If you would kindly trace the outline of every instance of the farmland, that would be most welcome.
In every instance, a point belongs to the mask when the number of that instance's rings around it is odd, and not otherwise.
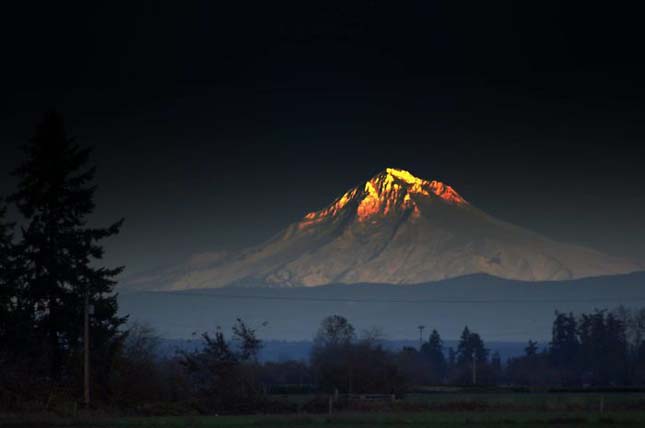
[[[484,427],[515,426],[530,427],[553,426],[643,426],[645,422],[645,393],[509,393],[457,393],[408,394],[405,398],[390,402],[385,401],[339,400],[332,414],[300,412],[291,414],[217,415],[205,416],[194,414],[175,416],[133,416],[113,415],[105,411],[90,414],[81,412],[75,416],[65,415],[6,415],[0,418],[0,427],[118,427],[129,428],[180,427],[414,427],[457,427],[474,425]],[[281,396],[274,399],[292,403],[302,403],[316,399],[316,397],[298,396]]]

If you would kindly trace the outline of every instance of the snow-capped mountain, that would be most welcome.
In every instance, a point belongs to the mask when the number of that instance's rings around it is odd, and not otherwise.
[[[127,286],[133,289],[173,290],[222,287],[235,285],[309,287],[329,284],[362,283],[414,284],[478,273],[484,273],[503,278],[533,281],[574,279],[584,277],[619,274],[640,270],[636,264],[578,246],[557,242],[540,235],[494,218],[472,205],[450,186],[441,182],[421,179],[404,170],[388,168],[364,183],[349,190],[323,209],[306,214],[299,222],[290,225],[267,242],[235,254],[214,253],[193,258],[190,262],[165,271],[132,279]]]

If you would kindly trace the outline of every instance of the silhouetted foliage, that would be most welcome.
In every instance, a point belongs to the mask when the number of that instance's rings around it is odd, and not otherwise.
[[[34,334],[33,312],[25,302],[24,295],[24,286],[22,272],[22,260],[14,242],[14,225],[5,221],[6,209],[5,205],[0,205],[0,352],[0,387],[21,389],[28,388],[33,380],[33,373],[39,372],[39,354]]]
[[[627,366],[627,377],[632,383],[641,384],[645,384],[645,308],[637,309],[631,309],[621,306],[612,311],[612,315],[621,323],[624,329],[629,364]]]
[[[572,314],[557,313],[553,324],[552,339],[546,352],[538,353],[537,342],[529,341],[525,351],[525,356],[509,360],[506,372],[506,379],[513,383],[525,385],[596,386],[629,385],[638,379],[630,375],[638,359],[635,347],[628,343],[626,326],[630,317],[629,311],[623,309],[618,311],[619,315],[598,310],[589,314],[582,314],[577,318]]]
[[[311,365],[317,381],[323,389],[331,392],[335,390],[352,391],[353,351],[353,346],[356,338],[354,328],[346,318],[336,315],[327,317],[323,320],[314,338],[311,354]]]
[[[503,370],[502,362],[501,357],[498,351],[495,351],[491,356],[490,366],[493,383],[497,383],[502,376]]]
[[[556,312],[556,317],[553,324],[552,333],[552,339],[550,343],[549,354],[551,365],[558,373],[561,385],[572,385],[577,383],[579,378],[580,368],[578,360],[580,349],[580,345],[577,334],[578,332],[576,319],[572,313],[566,314]]]
[[[18,292],[16,283],[12,277],[13,263],[13,236],[12,232],[13,226],[5,221],[6,208],[0,199],[0,341],[5,345],[2,350],[2,354],[6,354],[8,350],[15,347],[10,336],[14,327],[13,322],[16,310],[16,297]],[[7,358],[7,354],[0,357]]]
[[[333,315],[323,319],[314,339],[314,348],[321,348],[331,346],[343,346],[352,343],[355,339],[355,331],[353,327],[346,318],[338,315]]]
[[[261,341],[256,337],[256,330],[251,328],[245,324],[242,320],[238,318],[235,325],[233,327],[233,336],[235,341],[239,342],[240,354],[240,358],[243,360],[251,360],[257,363],[257,357],[262,345]]]
[[[525,349],[525,354],[527,357],[531,357],[536,355],[538,351],[538,345],[537,341],[529,340],[526,348]]]
[[[305,410],[326,411],[327,399],[285,407],[273,401],[277,394],[340,393],[357,394],[397,394],[428,385],[442,384],[467,386],[472,383],[473,368],[477,371],[477,385],[563,386],[567,387],[627,385],[640,385],[643,381],[638,376],[645,360],[645,345],[626,339],[643,337],[629,332],[627,328],[640,315],[638,311],[623,310],[614,312],[600,311],[579,316],[555,314],[552,342],[541,351],[537,342],[529,340],[524,355],[504,361],[496,351],[490,357],[481,337],[465,328],[456,352],[449,352],[446,360],[440,335],[434,330],[420,349],[406,347],[399,351],[384,349],[379,331],[373,330],[356,337],[353,326],[346,318],[335,316],[324,319],[317,334],[310,361],[259,362],[259,353],[262,343],[254,330],[238,318],[229,341],[221,329],[202,335],[202,347],[195,351],[174,356],[161,356],[158,351],[156,333],[144,325],[133,324],[124,333],[110,376],[110,404],[137,414],[182,414],[196,411],[207,414]],[[574,361],[561,365],[558,352],[571,348],[570,343],[575,343]],[[445,376],[441,377],[436,367],[445,364]],[[569,335],[571,325],[575,326],[574,337]],[[596,364],[595,357],[604,365]]]
[[[483,342],[479,334],[471,332],[466,325],[461,335],[456,354],[456,365],[466,365],[471,364],[473,360],[479,363],[485,363],[487,360],[489,351],[485,347]]]
[[[159,338],[154,330],[148,325],[134,322],[125,332],[122,348],[115,359],[113,365],[112,375],[110,380],[111,400],[124,407],[135,407],[143,403],[160,401],[167,398],[163,393],[165,389],[161,364],[161,360],[159,356]]]
[[[83,320],[84,297],[87,292],[94,309],[91,322],[93,381],[98,390],[105,392],[112,360],[119,345],[119,328],[125,320],[117,316],[117,301],[113,291],[115,284],[114,278],[123,268],[108,269],[96,265],[103,255],[103,249],[99,244],[103,239],[118,233],[123,221],[119,221],[106,228],[87,227],[88,217],[94,210],[94,167],[89,166],[90,149],[81,147],[66,135],[62,117],[54,112],[49,112],[37,128],[34,137],[24,147],[26,159],[13,173],[18,179],[18,190],[7,199],[14,203],[25,220],[17,246],[21,263],[20,282],[21,290],[14,292],[16,300],[24,308],[29,308],[28,320],[33,324],[22,330],[31,336],[30,347],[22,351],[37,353],[45,364],[48,378],[57,383],[78,383],[80,372],[81,343]]]
[[[246,325],[242,320],[238,319],[233,331],[234,338],[239,341],[239,349],[235,349],[226,339],[222,330],[218,327],[212,337],[209,333],[203,333],[202,338],[204,345],[203,349],[190,353],[184,353],[182,363],[186,369],[190,380],[189,384],[195,397],[199,400],[200,410],[206,413],[233,412],[239,412],[249,406],[254,407],[261,399],[257,362],[255,358],[261,345],[260,340],[255,336],[255,331]]]
[[[612,313],[608,314],[604,311],[597,311],[591,314],[581,314],[578,326],[578,332],[580,355],[578,359],[582,373],[582,382],[597,385],[608,385],[614,383],[624,384],[626,380],[627,354],[627,345],[624,326]]]
[[[314,387],[314,381],[309,364],[303,361],[294,361],[293,360],[280,362],[266,362],[261,368],[261,373],[260,380],[262,384],[267,385],[270,391],[274,388],[279,390],[281,388],[287,391],[311,391]]]
[[[454,357],[454,362],[451,366],[449,381],[454,383],[463,384],[472,384],[474,379],[478,385],[485,384],[493,384],[496,379],[496,375],[488,360],[489,351],[485,346],[483,341],[479,334],[472,332],[466,325],[460,337]],[[473,378],[473,368],[476,373],[476,379]]]
[[[430,383],[439,383],[443,382],[447,371],[447,365],[443,347],[443,343],[439,334],[436,330],[433,329],[427,342],[422,345],[421,350],[422,355],[428,364],[428,379]]]
[[[311,356],[311,364],[314,378],[323,390],[331,392],[336,391],[352,393],[371,392],[392,393],[401,390],[404,381],[394,355],[385,349],[379,341],[378,334],[366,333],[361,340],[356,340],[354,327],[343,317],[336,315],[324,318],[314,340]]]

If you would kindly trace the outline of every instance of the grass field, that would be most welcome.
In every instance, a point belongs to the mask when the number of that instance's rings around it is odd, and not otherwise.
[[[0,427],[53,427],[152,428],[161,427],[166,428],[215,427],[230,428],[261,427],[288,427],[292,428],[305,427],[392,427],[460,427],[465,426],[492,427],[542,427],[589,426],[598,427],[629,426],[640,427],[645,426],[645,412],[614,412],[597,415],[580,412],[552,413],[469,412],[434,412],[430,413],[362,414],[342,414],[331,416],[301,415],[283,416],[220,416],[163,417],[118,418],[102,417],[67,419],[40,418],[36,417],[18,420],[0,419]]]
[[[461,393],[457,394],[411,394],[385,408],[378,406],[367,411],[344,410],[331,415],[296,414],[290,415],[204,416],[197,415],[187,416],[116,417],[104,413],[82,414],[75,418],[46,415],[0,416],[0,427],[90,427],[102,428],[121,427],[126,428],[233,427],[349,427],[460,427],[465,426],[492,427],[544,427],[591,426],[595,427],[628,426],[640,427],[645,426],[645,394],[613,393],[609,394],[543,393],[490,393],[470,394]],[[286,397],[282,398],[292,400],[297,397]]]

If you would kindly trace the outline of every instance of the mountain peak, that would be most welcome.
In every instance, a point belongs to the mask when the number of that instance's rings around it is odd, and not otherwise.
[[[392,168],[387,168],[364,184],[364,196],[357,209],[358,221],[364,221],[378,214],[386,215],[392,211],[401,210],[412,210],[413,218],[420,216],[420,209],[416,199],[438,197],[443,201],[455,205],[467,205],[466,201],[451,187],[436,180],[428,181],[415,176],[407,170]]]
[[[386,168],[384,172],[380,173],[375,177],[386,176],[386,181],[391,182],[396,181],[405,183],[409,186],[408,191],[412,193],[417,193],[426,196],[433,194],[447,202],[458,205],[465,205],[469,203],[462,197],[450,186],[442,182],[435,180],[425,180],[415,176],[406,170],[393,168]]]
[[[426,180],[415,176],[407,170],[392,168],[387,168],[372,178],[366,184],[370,183],[374,187],[379,188],[379,193],[381,197],[385,196],[393,190],[398,193],[401,191],[408,195],[418,195],[428,197],[436,196],[446,202],[456,205],[468,205],[467,201],[462,197],[450,186],[440,181],[434,180]]]
[[[357,222],[372,221],[379,217],[383,217],[393,213],[410,212],[413,219],[417,218],[421,213],[418,201],[423,198],[438,199],[453,206],[469,205],[452,187],[436,180],[431,181],[422,179],[403,169],[387,168],[363,184],[349,190],[324,209],[308,213],[299,224],[300,230],[337,217],[341,213],[348,209],[355,209]]]
[[[409,172],[403,169],[391,168],[385,168],[385,171],[381,172],[381,174],[376,175],[388,175],[395,179],[403,181],[408,184],[412,184],[412,185],[416,184],[421,185],[427,181],[421,178],[416,177]]]
[[[385,174],[397,179],[401,180],[409,184],[419,184],[424,182],[425,180],[419,178],[407,171],[402,169],[390,168],[386,168],[384,172]]]

